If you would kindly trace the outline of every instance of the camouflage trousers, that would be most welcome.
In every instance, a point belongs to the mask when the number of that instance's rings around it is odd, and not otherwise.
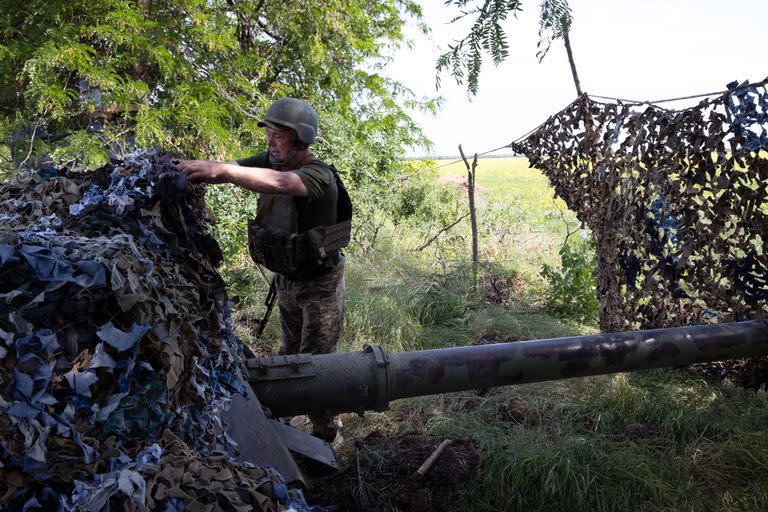
[[[276,284],[282,336],[282,344],[279,350],[279,354],[295,354],[299,353],[320,354],[335,352],[342,333],[345,303],[344,256],[342,255],[337,265],[327,274],[305,281],[295,281],[278,274]],[[324,438],[333,438],[340,422],[330,415],[309,416],[312,421],[314,433]]]
[[[328,273],[306,281],[293,281],[278,273],[276,282],[277,296],[279,306],[282,337],[282,344],[279,350],[279,354],[292,354],[303,353],[316,354],[331,353],[335,351],[343,329],[345,288],[344,271],[345,259],[342,255],[337,265]]]

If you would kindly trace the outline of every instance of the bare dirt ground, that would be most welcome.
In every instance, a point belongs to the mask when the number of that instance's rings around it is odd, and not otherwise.
[[[472,481],[475,477],[480,458],[477,449],[469,439],[457,439],[447,446],[430,470],[422,478],[413,475],[444,439],[415,433],[391,437],[380,431],[374,431],[365,438],[356,442],[354,452],[348,460],[344,460],[344,468],[340,473],[319,483],[306,493],[308,503],[320,505],[331,511],[382,511],[422,512],[429,511],[450,511],[455,509],[455,492],[457,488]]]
[[[450,184],[463,188],[464,190],[468,190],[468,181],[466,176],[446,175],[441,175],[437,178],[439,183]],[[475,200],[478,206],[487,206],[488,201],[482,196],[488,192],[488,189],[475,183]]]

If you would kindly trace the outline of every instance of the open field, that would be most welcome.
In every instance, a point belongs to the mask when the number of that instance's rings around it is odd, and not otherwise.
[[[504,158],[479,158],[476,170],[477,187],[481,189],[480,197],[497,209],[517,205],[524,214],[524,222],[533,228],[553,236],[566,235],[566,222],[577,223],[576,218],[561,199],[554,197],[554,191],[549,185],[548,180],[541,171],[530,167],[525,157],[508,157]],[[453,176],[466,179],[467,171],[464,162],[457,162],[438,169],[441,176]],[[442,165],[452,162],[451,160],[435,161],[435,165]]]

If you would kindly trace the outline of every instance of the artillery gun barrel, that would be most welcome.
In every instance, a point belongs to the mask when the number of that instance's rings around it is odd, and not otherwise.
[[[379,346],[367,346],[360,352],[315,355],[271,356],[247,361],[249,380],[261,402],[277,417],[297,414],[355,412],[387,409],[390,401],[403,398],[609,373],[685,365],[718,360],[768,355],[768,323],[764,321],[740,322],[604,334],[396,353],[388,353]]]

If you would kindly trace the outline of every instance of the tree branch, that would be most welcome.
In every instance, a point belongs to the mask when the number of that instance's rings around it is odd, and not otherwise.
[[[29,159],[32,153],[34,146],[34,141],[38,127],[37,124],[33,124],[32,132],[29,143],[29,150],[25,158],[19,163],[18,169],[21,169],[26,163]]]
[[[417,252],[425,248],[433,242],[444,232],[449,230],[456,225],[462,220],[470,215],[467,213],[462,216],[455,221],[451,224],[440,229],[435,236],[430,239],[417,248],[412,251]]]

